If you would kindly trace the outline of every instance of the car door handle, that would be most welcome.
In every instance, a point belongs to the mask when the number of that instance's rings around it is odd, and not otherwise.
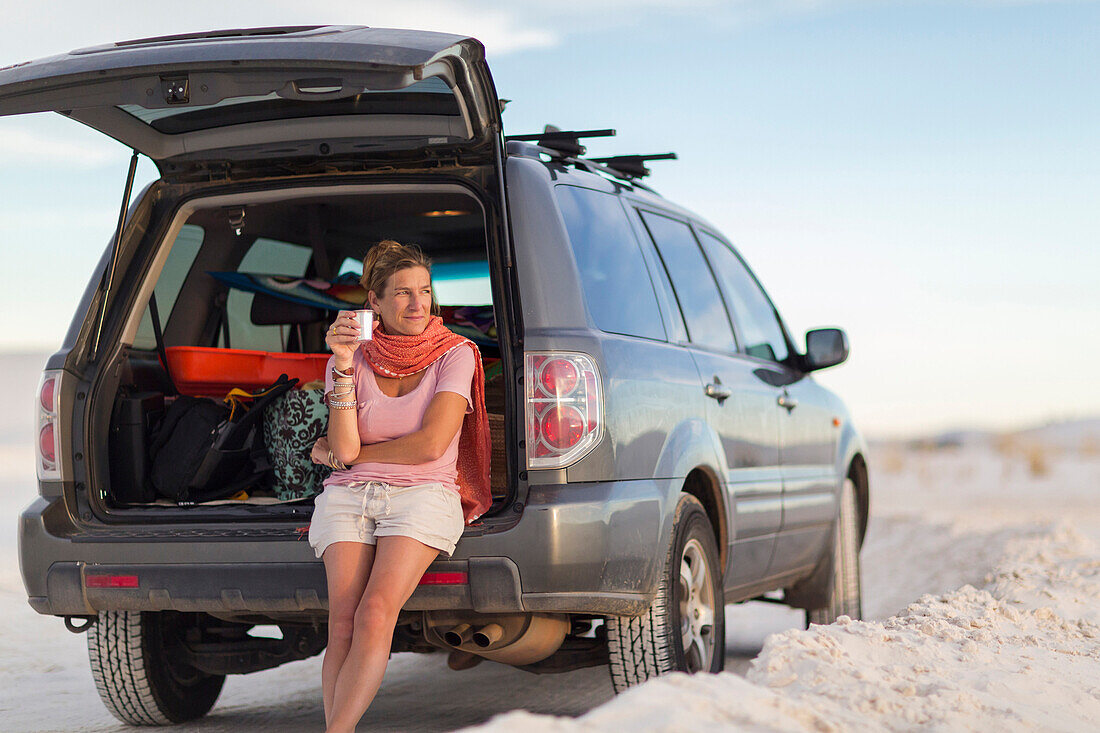
[[[778,397],[777,401],[779,406],[786,408],[790,412],[798,405],[798,401],[794,398],[787,394],[783,394]]]
[[[721,382],[716,379],[714,383],[707,384],[705,387],[705,392],[706,396],[716,399],[720,404],[726,399],[731,396],[732,391],[726,387],[722,386]]]

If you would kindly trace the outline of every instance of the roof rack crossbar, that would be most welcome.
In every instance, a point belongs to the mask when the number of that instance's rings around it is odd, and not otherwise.
[[[612,129],[591,130],[583,131],[565,131],[554,129],[538,133],[505,136],[506,141],[534,141],[545,140],[574,139],[592,137],[604,137],[616,135],[616,130]]]
[[[601,158],[593,158],[592,160],[631,179],[649,176],[651,172],[645,164],[645,161],[678,159],[677,153],[670,153],[639,155],[623,155]]]
[[[569,156],[576,156],[583,155],[587,149],[577,141],[581,138],[614,136],[617,132],[613,129],[609,129],[578,131],[563,131],[551,125],[547,125],[545,130],[541,133],[507,136],[504,140],[509,141],[529,142],[534,141],[540,147]]]

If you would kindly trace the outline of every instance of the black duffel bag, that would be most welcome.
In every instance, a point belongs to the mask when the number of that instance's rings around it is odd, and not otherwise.
[[[261,421],[264,408],[298,382],[284,374],[270,386],[253,394],[234,389],[222,403],[211,398],[180,396],[167,408],[161,421],[154,431],[149,453],[150,480],[159,495],[183,506],[228,497],[247,487],[270,482],[271,468],[264,443]]]

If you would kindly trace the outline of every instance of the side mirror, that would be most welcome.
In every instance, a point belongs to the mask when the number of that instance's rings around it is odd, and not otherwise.
[[[838,328],[824,328],[811,330],[806,333],[806,341],[807,349],[805,359],[806,371],[814,371],[839,364],[846,360],[849,354],[849,345],[847,337],[844,331]]]

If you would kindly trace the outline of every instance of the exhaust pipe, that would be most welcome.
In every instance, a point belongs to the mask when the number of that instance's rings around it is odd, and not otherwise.
[[[458,647],[470,641],[473,633],[473,629],[471,625],[467,623],[463,623],[456,626],[445,632],[443,636],[446,643],[454,647]]]
[[[570,628],[568,616],[541,613],[463,614],[459,612],[439,611],[425,613],[425,637],[431,643],[451,649],[474,654],[503,664],[526,665],[547,658],[560,648]]]
[[[504,630],[499,624],[491,623],[477,630],[473,635],[473,641],[479,647],[486,648],[503,638]]]

